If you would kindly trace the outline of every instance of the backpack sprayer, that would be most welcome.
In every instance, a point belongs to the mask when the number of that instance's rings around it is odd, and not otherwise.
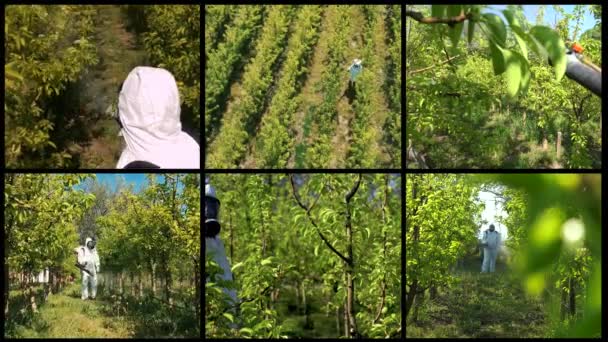
[[[567,59],[566,74],[567,77],[581,85],[592,92],[596,95],[601,97],[601,68],[592,63],[589,59],[582,54],[583,50],[583,47],[577,43],[573,43],[571,46],[566,48]]]

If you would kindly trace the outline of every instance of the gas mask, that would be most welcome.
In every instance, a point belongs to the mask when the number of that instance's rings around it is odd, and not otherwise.
[[[87,244],[87,247],[92,250],[93,249],[94,249],[96,244],[95,240],[91,240],[93,241],[89,241]]]
[[[221,227],[219,220],[219,216],[220,202],[216,197],[215,190],[210,184],[206,184],[205,187],[205,237],[214,237],[219,234]]]

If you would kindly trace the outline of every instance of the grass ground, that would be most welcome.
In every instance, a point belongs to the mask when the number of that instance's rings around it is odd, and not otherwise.
[[[527,297],[520,283],[503,263],[497,263],[497,273],[487,274],[480,274],[481,259],[477,257],[468,259],[454,272],[458,280],[457,284],[448,289],[441,289],[435,300],[431,301],[427,299],[420,308],[417,323],[407,322],[406,327],[406,336],[410,338],[419,337],[442,338],[502,338],[543,337],[548,336],[548,330],[546,309],[540,301]]]
[[[25,302],[17,291],[11,291],[10,311],[5,324],[5,336],[16,338],[103,338],[200,337],[200,332],[194,313],[177,309],[173,310],[167,308],[160,302],[147,299],[137,300],[132,297],[125,298],[117,305],[116,297],[99,295],[96,300],[80,300],[80,284],[74,283],[57,294],[50,295],[46,303],[38,303],[38,313],[34,314],[19,309],[25,307]],[[181,301],[177,301],[180,305],[184,305]],[[99,294],[103,293],[101,287]]]

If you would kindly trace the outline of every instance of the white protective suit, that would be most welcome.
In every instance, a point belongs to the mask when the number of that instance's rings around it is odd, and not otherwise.
[[[501,241],[501,237],[499,232],[495,231],[493,232],[488,229],[483,233],[482,244],[487,244],[484,247],[484,255],[481,272],[495,272],[495,268],[496,260]]]
[[[90,238],[86,238],[84,246],[80,246],[78,249],[78,263],[85,266],[85,269],[93,275],[91,275],[84,271],[81,271],[82,277],[82,292],[81,299],[85,300],[85,299],[89,298],[88,291],[89,284],[91,287],[91,298],[95,299],[97,291],[97,275],[100,271],[100,262],[96,247],[91,249],[87,246],[88,242],[93,240]]]
[[[224,246],[218,235],[214,238],[208,237],[205,238],[205,243],[206,253],[209,253],[213,259],[223,270],[223,274],[218,274],[218,278],[232,282],[233,278],[230,265],[227,258]],[[231,305],[235,305],[237,302],[237,297],[236,290],[232,289],[223,288],[224,293],[230,297],[232,301]],[[205,280],[210,282],[210,279]]]
[[[119,116],[122,126],[121,135],[125,138],[126,145],[117,164],[117,168],[122,168],[134,161],[140,161],[152,163],[162,168],[189,168],[196,169],[200,168],[200,148],[194,139],[181,130],[179,93],[175,79],[169,71],[159,68],[137,66],[131,71],[124,82],[119,97],[118,106]]]

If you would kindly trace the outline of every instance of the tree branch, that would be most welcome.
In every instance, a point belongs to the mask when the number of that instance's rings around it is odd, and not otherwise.
[[[457,56],[453,56],[446,60],[421,69],[410,71],[412,72],[408,72],[408,75],[411,75],[429,70],[440,65],[444,64],[449,63],[454,59],[460,57],[460,55],[455,55]]]
[[[338,256],[345,262],[350,265],[352,261],[339,252],[327,239],[322,233],[310,212],[312,208],[317,202],[321,194],[309,208],[302,202],[300,197],[297,192],[294,179],[293,174],[289,176],[292,189],[292,192],[299,206],[303,208],[306,212],[308,218],[311,223],[315,228],[318,234],[325,244]]]
[[[350,202],[351,198],[354,196],[358,189],[361,181],[361,174],[359,174],[358,177],[358,179],[354,186],[351,189],[346,195],[345,198],[346,203]]]
[[[458,16],[450,17],[425,17],[422,13],[410,10],[406,10],[405,15],[421,23],[430,24],[439,24],[443,23],[447,24],[452,25],[462,22],[466,20],[471,19],[472,15],[470,12],[465,14],[463,10]]]

